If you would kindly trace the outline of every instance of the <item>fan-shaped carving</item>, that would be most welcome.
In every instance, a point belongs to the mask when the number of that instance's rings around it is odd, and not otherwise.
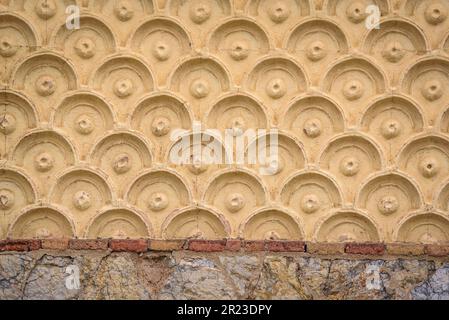
[[[302,173],[296,174],[286,182],[281,191],[280,197],[283,204],[298,213],[305,218],[308,215],[320,216],[323,214],[327,214],[329,211],[342,205],[342,197],[341,192],[337,184],[333,179],[322,173],[313,171],[303,171]]]
[[[228,218],[233,221],[240,221],[251,212],[265,204],[266,190],[261,181],[257,178],[248,172],[239,170],[239,171],[234,170],[222,173],[214,177],[207,187],[203,198],[205,202],[219,209],[219,211],[225,213]]]
[[[64,56],[68,57],[74,62],[82,82],[86,83],[92,71],[101,61],[105,55],[113,54],[117,45],[115,37],[110,29],[104,22],[93,16],[82,16],[80,19],[80,29],[68,30],[66,23],[59,27],[56,33],[52,38],[51,44],[57,50],[63,52]]]
[[[344,135],[331,140],[320,156],[320,168],[330,172],[337,178],[345,191],[347,200],[352,201],[359,183],[372,173],[381,169],[383,162],[382,156],[378,148],[373,142],[368,139],[358,135]]]
[[[298,222],[289,214],[276,209],[264,209],[252,215],[245,221],[244,221],[240,227],[240,234],[244,239],[251,240],[281,240],[290,239],[299,240],[303,239],[303,232]]]
[[[409,180],[406,176],[395,173],[389,173],[376,176],[365,183],[361,188],[356,200],[356,207],[363,209],[372,217],[380,216],[391,217],[405,216],[410,212],[415,211],[421,207],[423,202],[422,197],[416,185]]]
[[[13,73],[12,78],[12,87],[19,90],[25,90],[37,104],[42,118],[48,120],[49,112],[49,106],[56,103],[59,96],[67,92],[77,88],[77,77],[72,66],[65,60],[56,54],[46,52],[34,54],[19,64]]]
[[[447,218],[440,214],[436,213],[419,213],[417,214],[413,214],[405,219],[399,226],[396,233],[396,240],[401,242],[418,243],[431,244],[449,242],[449,222]]]
[[[165,83],[166,78],[179,59],[190,52],[192,48],[192,41],[189,34],[181,26],[171,19],[163,18],[155,18],[145,22],[136,30],[131,39],[130,45],[133,50],[145,56],[146,60],[154,67],[160,83]]]
[[[136,135],[126,132],[117,132],[101,139],[91,151],[91,156],[92,164],[100,168],[111,177],[115,185],[120,191],[121,196],[127,183],[129,183],[133,177],[137,176],[143,169],[151,166],[152,159],[151,148],[140,138]]]
[[[218,26],[211,34],[208,45],[211,52],[219,56],[223,62],[230,66],[231,70],[239,83],[243,74],[249,71],[246,67],[256,61],[258,56],[266,54],[270,49],[271,45],[266,33],[256,22],[248,19],[232,19]]]
[[[294,101],[289,105],[287,110],[281,118],[281,128],[291,131],[295,136],[308,145],[310,151],[309,156],[311,161],[315,162],[321,147],[324,144],[333,136],[338,133],[343,132],[345,128],[345,121],[342,110],[335,102],[328,98],[323,96],[306,96]]]
[[[3,12],[0,15],[0,64],[7,69],[0,73],[3,79],[0,80],[6,81],[10,73],[12,67],[14,67],[17,62],[26,55],[35,50],[39,42],[37,34],[32,25],[15,14]]]
[[[15,92],[7,90],[1,93],[0,112],[0,158],[6,158],[11,151],[11,149],[17,142],[20,137],[27,131],[37,126],[37,113],[33,104],[23,96]]]
[[[206,32],[218,21],[225,17],[230,15],[232,10],[231,0],[168,0],[166,6],[170,14],[176,17],[191,28],[195,32]]]
[[[50,200],[55,203],[65,207],[76,216],[76,224],[83,229],[85,225],[95,213],[105,206],[111,204],[113,198],[111,188],[104,177],[94,171],[89,169],[78,168],[72,169],[58,177],[53,189],[50,193]]]
[[[106,0],[92,0],[90,4],[91,9],[102,14],[108,20],[120,37],[121,43],[124,44],[128,39],[131,32],[143,18],[153,13],[155,9],[155,6],[152,0],[118,0],[114,1]]]
[[[432,198],[432,194],[435,188],[445,179],[446,179],[449,171],[449,141],[443,137],[435,136],[426,136],[414,139],[408,142],[401,150],[397,160],[398,165],[401,170],[405,171],[415,178],[420,184],[425,192],[426,200],[430,202]]]
[[[425,58],[415,63],[404,73],[402,83],[402,90],[406,93],[414,97],[420,104],[433,106],[426,109],[427,117],[429,118],[430,124],[434,123],[439,113],[439,108],[446,106],[449,94],[444,88],[449,87],[449,60],[442,58]]]
[[[246,152],[246,158],[249,165],[253,164],[258,170],[259,174],[264,175],[266,179],[271,180],[270,185],[274,185],[274,181],[280,181],[296,170],[304,168],[306,164],[306,156],[302,146],[293,138],[285,133],[279,132],[275,134],[267,134],[261,135],[249,142]],[[272,138],[277,136],[277,140]]]
[[[438,193],[434,200],[435,205],[437,209],[446,211],[447,213],[449,210],[449,181],[446,180],[443,184],[443,186]]]
[[[35,207],[28,209],[24,209],[24,212],[12,224],[9,231],[8,236],[15,239],[31,239],[36,238],[40,239],[53,238],[71,238],[75,236],[75,229],[70,219],[66,215],[54,208],[50,207]]]
[[[442,42],[440,47],[445,53],[449,55],[449,31],[444,38]]]
[[[323,9],[324,7],[327,14],[333,16],[344,17],[353,23],[359,23],[363,21],[366,17],[366,7],[370,5],[376,5],[379,9],[382,16],[387,15],[390,9],[389,0],[356,0],[358,1],[350,0],[324,0]]]
[[[200,57],[198,58],[192,58],[181,63],[170,76],[170,89],[180,93],[187,99],[197,104],[201,104],[201,106],[205,106],[223,92],[230,90],[230,77],[228,72],[220,63],[213,59],[209,58]]]
[[[333,213],[328,217],[317,224],[315,235],[315,240],[322,242],[333,242],[331,243],[340,242],[375,242],[380,240],[379,233],[376,226],[371,219],[357,212],[349,211],[339,211],[341,212]]]
[[[406,63],[420,55],[426,54],[430,47],[427,42],[423,31],[414,24],[404,19],[399,19],[395,18],[386,20],[379,24],[379,29],[371,29],[364,40],[363,49],[364,51],[377,59],[381,63],[387,66],[390,70],[395,69],[394,64],[402,65]],[[392,78],[397,75],[397,69],[389,76]]]
[[[148,238],[151,234],[151,229],[149,225],[140,214],[129,209],[123,208],[113,208],[115,209],[110,209],[97,215],[89,225],[87,230],[85,236],[90,239],[102,238],[131,239]]]
[[[313,75],[313,80],[318,80],[321,76],[322,66],[330,63],[337,57],[346,54],[348,51],[349,43],[346,35],[334,21],[323,19],[310,19],[297,25],[287,37],[285,46],[288,52],[296,57],[307,69],[309,74]]]
[[[43,193],[50,187],[49,181],[54,180],[55,174],[68,167],[74,165],[76,158],[74,148],[64,137],[53,131],[36,131],[24,136],[15,147],[12,156],[12,161],[17,165],[24,168],[28,173],[32,173],[34,177],[38,180],[40,186]]]
[[[246,80],[246,88],[259,96],[267,105],[271,105],[274,109],[280,106],[294,96],[307,90],[308,86],[308,80],[303,70],[291,59],[283,57],[273,57],[271,58],[267,58],[257,63],[257,64],[249,74]]]
[[[224,148],[222,138],[207,132],[200,132],[198,133],[187,133],[180,135],[176,141],[169,147],[166,161],[172,166],[180,169],[195,179],[200,175],[206,173],[209,175],[215,170],[223,165],[228,165],[233,163],[232,153]]]
[[[446,107],[442,114],[440,118],[439,124],[439,128],[441,132],[447,135],[449,132],[449,106],[447,107]]]
[[[19,211],[25,207],[34,203],[37,197],[37,191],[29,178],[17,170],[2,168],[0,170],[0,212],[9,219],[13,218],[13,214]]]
[[[395,155],[409,137],[422,131],[425,124],[423,112],[419,106],[413,101],[404,96],[393,95],[377,99],[373,102],[362,115],[361,124],[362,130],[368,133],[383,145],[385,154]]]
[[[191,197],[188,187],[181,177],[177,174],[168,170],[152,170],[141,175],[133,181],[127,193],[127,201],[132,205],[137,206],[142,212],[147,212],[152,221],[157,221],[160,226],[168,215],[179,208],[187,207],[190,203]]]
[[[268,125],[267,112],[262,104],[249,95],[241,93],[237,94],[231,94],[224,97],[214,104],[205,117],[207,126],[209,128],[217,129],[224,133],[227,130],[232,130],[232,136],[233,134],[236,138],[247,130],[252,129],[254,130],[267,128]]]
[[[104,101],[100,96],[87,92],[78,92],[78,93],[66,96],[54,112],[52,116],[52,122],[54,127],[65,131],[72,139],[80,152],[81,157],[84,158],[92,146],[96,137],[101,136],[107,131],[112,129],[115,119],[111,106]]]
[[[420,25],[430,30],[428,37],[432,41],[432,45],[435,46],[442,40],[441,37],[446,32],[449,25],[449,20],[447,19],[449,11],[449,4],[444,0],[406,0],[403,8],[406,16],[413,16],[412,18]]]
[[[187,105],[172,94],[167,93],[163,93],[150,96],[145,98],[139,102],[131,117],[131,127],[142,132],[145,136],[158,143],[159,148],[157,156],[162,157],[165,155],[167,146],[170,142],[171,134],[176,130],[181,129],[188,130],[191,126],[193,117]]]
[[[387,85],[386,78],[380,69],[364,58],[344,58],[331,66],[329,70],[324,75],[322,82],[322,89],[334,95],[343,103],[345,103],[350,111],[359,106],[361,101],[366,101],[379,94],[384,93]]]
[[[131,56],[119,55],[107,59],[93,74],[91,81],[91,86],[96,90],[100,91],[105,95],[111,98],[111,100],[118,109],[117,111],[122,118],[125,118],[128,113],[127,106],[134,103],[144,94],[153,91],[154,87],[154,83],[152,74],[150,70],[143,62],[136,58]]]
[[[228,237],[230,230],[228,224],[222,217],[206,209],[200,208],[195,208],[191,209],[188,209],[180,213],[175,213],[168,217],[163,226],[163,239],[184,239],[188,238],[203,239],[222,239]]]

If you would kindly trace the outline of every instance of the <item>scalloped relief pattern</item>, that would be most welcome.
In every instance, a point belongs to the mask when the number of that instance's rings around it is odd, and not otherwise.
[[[225,238],[266,239],[288,239],[331,242],[366,241],[440,243],[449,241],[449,45],[449,0],[21,0],[0,0],[0,238],[184,238],[217,239]],[[186,167],[169,162],[169,154],[181,141],[170,141],[171,130],[182,129],[193,137],[192,121],[201,121],[205,128],[224,130],[266,129],[279,128],[279,166],[274,175],[261,176],[256,165],[207,165],[196,160]],[[66,26],[66,6],[77,5],[81,10],[80,29],[69,30]],[[375,4],[382,13],[378,30],[365,28],[366,7]]]

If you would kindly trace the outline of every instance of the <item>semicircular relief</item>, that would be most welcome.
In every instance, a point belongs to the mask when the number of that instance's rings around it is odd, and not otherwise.
[[[250,240],[301,240],[305,237],[303,231],[297,220],[287,213],[276,209],[264,209],[253,214],[240,225],[240,236],[245,239]]]
[[[308,80],[306,74],[298,64],[291,59],[279,56],[281,57],[272,57],[266,58],[258,62],[248,75],[245,81],[245,88],[259,97],[265,104],[270,106],[274,110],[278,109],[297,94],[305,92],[308,87]]]
[[[53,53],[47,52],[41,52],[28,57],[19,63],[12,75],[12,88],[19,90],[26,91],[29,97],[35,102],[42,119],[48,121],[51,110],[50,106],[57,104],[59,97],[69,91],[77,89],[78,85],[78,80],[73,67],[63,58]]]
[[[231,89],[230,77],[228,72],[221,63],[214,59],[203,57],[195,57],[182,62],[174,71],[170,77],[170,89],[180,93],[182,96],[191,102],[193,108],[202,114],[206,112],[208,104],[214,100],[222,93]]]
[[[70,219],[66,215],[51,207],[35,207],[30,209],[26,209],[12,224],[8,233],[8,237],[15,239],[52,239],[73,238],[75,235],[75,229]]]
[[[338,57],[347,54],[349,47],[349,43],[346,35],[335,22],[325,19],[317,19],[309,19],[297,25],[290,34],[287,35],[285,47],[289,53],[296,57],[307,70],[313,81],[317,81],[321,76],[323,65],[328,65]]]
[[[200,176],[208,176],[220,168],[232,163],[232,155],[224,146],[221,138],[207,132],[195,133],[187,132],[179,135],[177,140],[170,145],[166,156],[166,160],[170,167],[176,168],[179,171],[187,176],[191,179],[196,181]]]
[[[155,9],[155,5],[152,0],[118,0],[114,1],[94,0],[89,3],[91,10],[98,12],[114,27],[114,31],[119,35],[121,45],[124,45],[129,38],[132,29],[133,31],[143,18],[154,13]]]
[[[408,178],[404,175],[397,173],[387,173],[376,176],[364,183],[360,190],[355,203],[357,208],[366,212],[371,217],[380,223],[387,230],[392,232],[399,220],[413,211],[420,209],[423,205],[423,199],[417,186]]]
[[[120,197],[122,198],[126,185],[144,169],[150,167],[152,162],[152,155],[150,146],[146,142],[136,135],[128,132],[116,132],[100,139],[91,150],[90,157],[93,165],[98,167],[111,178]]]
[[[191,208],[193,209],[188,209],[180,213],[175,213],[168,217],[164,224],[162,229],[163,231],[162,235],[164,239],[226,239],[230,234],[230,229],[228,223],[220,216],[206,209],[200,208]]]
[[[366,110],[363,114],[361,120],[361,129],[369,134],[379,142],[383,147],[385,154],[389,154],[393,160],[396,155],[403,144],[409,137],[418,134],[424,130],[425,123],[423,111],[416,103],[405,96],[394,95],[380,98],[374,101]]]
[[[266,189],[260,180],[249,172],[240,170],[234,170],[220,173],[212,179],[206,188],[203,199],[208,205],[211,205],[218,209],[219,212],[225,213],[228,220],[238,224],[241,221],[257,208],[263,206],[266,201]]]
[[[7,232],[6,228],[16,217],[20,210],[34,203],[38,197],[37,191],[30,178],[21,173],[17,170],[12,168],[0,168],[0,212],[5,219],[5,223],[0,226],[0,233],[3,237]]]
[[[77,68],[77,72],[82,83],[86,84],[90,76],[92,71],[101,61],[105,55],[111,54],[115,51],[117,46],[115,37],[111,30],[103,21],[96,17],[92,16],[82,16],[80,19],[80,29],[68,30],[66,23],[61,25],[54,36],[52,36],[51,44],[56,50],[60,51],[67,57],[71,59]]]
[[[54,203],[63,206],[73,213],[76,218],[75,222],[79,230],[84,228],[89,220],[103,207],[112,203],[113,197],[111,188],[105,178],[91,169],[77,168],[69,171],[58,177],[56,182],[50,194],[50,200]]]
[[[245,72],[249,72],[248,67],[256,61],[259,56],[267,54],[271,46],[270,41],[265,31],[255,21],[240,18],[226,21],[225,23],[219,25],[211,34],[208,45],[210,51],[214,54],[220,57],[221,60],[229,66],[237,83],[240,83]]]
[[[429,30],[428,36],[433,47],[436,47],[441,40],[441,36],[448,30],[449,22],[448,16],[449,12],[449,4],[444,0],[406,0],[403,6],[403,10],[406,16],[416,21],[420,26]]]
[[[133,56],[121,55],[117,55],[106,59],[93,74],[90,83],[93,89],[102,92],[102,94],[108,97],[116,109],[115,111],[121,120],[125,120],[129,113],[128,106],[135,104],[142,95],[153,91],[154,87],[153,75],[149,68],[139,59]]]
[[[191,195],[188,186],[180,176],[174,172],[169,170],[152,170],[141,175],[133,181],[126,194],[126,198],[129,203],[147,214],[150,218],[155,228],[159,228],[168,215],[176,210],[189,206],[191,201]]]
[[[447,177],[447,172],[449,172],[449,141],[445,138],[438,136],[421,136],[410,141],[403,147],[397,159],[399,169],[406,172],[419,182],[424,194],[426,202],[431,202],[433,192]]]
[[[85,237],[91,239],[103,238],[104,239],[112,238],[117,239],[134,239],[147,238],[151,236],[151,228],[148,222],[138,213],[126,208],[112,208],[114,209],[109,209],[95,216],[86,229]]]
[[[57,173],[75,164],[76,156],[73,146],[61,135],[53,131],[35,131],[24,136],[15,147],[11,159],[14,164],[25,169],[30,174],[32,174],[39,187],[39,191],[46,194]]]
[[[263,179],[267,181],[271,189],[276,189],[276,183],[283,180],[293,172],[304,168],[307,163],[306,155],[302,145],[298,141],[287,134],[282,132],[259,135],[249,142],[245,154],[247,164],[258,171],[259,175],[263,176]]]
[[[314,240],[321,242],[339,243],[352,242],[377,242],[380,238],[378,229],[372,220],[360,213],[351,211],[339,211],[330,215],[317,224],[315,233]]]
[[[345,120],[342,109],[332,100],[324,96],[309,96],[302,97],[294,101],[289,105],[287,110],[283,115],[280,127],[291,132],[301,141],[308,145],[309,159],[312,163],[316,161],[321,147],[333,136],[344,131],[345,127]]]
[[[324,214],[326,214],[333,209],[341,206],[343,202],[341,191],[336,181],[332,178],[324,174],[317,171],[303,171],[289,178],[280,192],[280,198],[283,204],[302,216],[302,218],[308,221],[313,215],[315,220]],[[312,226],[312,223],[307,224]]]
[[[216,22],[226,17],[231,15],[232,9],[232,5],[230,0],[169,0],[166,5],[169,13],[179,19],[193,31],[191,32],[202,32],[206,33],[214,26]],[[197,45],[201,45],[199,42]]]
[[[396,241],[403,242],[430,244],[445,243],[449,241],[449,220],[441,214],[435,213],[417,213],[405,218],[396,231]]]
[[[132,128],[141,132],[158,146],[156,156],[160,161],[164,161],[163,157],[166,153],[166,150],[171,141],[171,133],[178,129],[189,130],[192,124],[192,120],[193,116],[186,103],[182,101],[172,94],[166,93],[160,93],[147,97],[140,101],[132,114],[130,119]]]
[[[443,58],[439,58],[428,57],[418,61],[405,71],[402,77],[402,89],[404,93],[410,95],[422,105],[428,105],[429,107],[425,109],[426,115],[430,125],[434,125],[437,119],[441,109],[447,105],[447,101],[449,97],[449,93],[445,90],[449,85],[449,59]]]
[[[368,32],[363,42],[363,51],[373,57],[388,70],[390,79],[397,80],[398,76],[404,65],[408,64],[412,60],[416,59],[420,56],[426,54],[430,47],[422,30],[413,23],[404,19],[395,18],[382,21],[379,25],[379,29],[373,29]]]
[[[383,164],[383,158],[377,146],[371,141],[363,136],[350,134],[338,137],[330,141],[321,154],[320,161],[320,168],[329,172],[339,181],[344,191],[345,196],[345,200],[352,202],[359,185],[365,178],[374,172],[380,170]]]
[[[182,57],[189,54],[192,49],[192,41],[188,32],[183,27],[173,20],[165,18],[153,18],[140,25],[133,35],[130,41],[130,46],[133,51],[139,53],[144,56],[147,61],[153,66],[160,84],[164,84],[169,73],[175,66],[178,60]]]
[[[38,118],[37,111],[31,101],[28,100],[23,96],[13,91],[6,90],[1,94],[2,98],[0,104],[0,158],[7,158],[10,152],[12,152],[12,148],[27,131],[36,127],[37,126]]]
[[[365,58],[353,58],[349,57],[334,63],[323,76],[321,84],[323,90],[333,95],[342,103],[344,103],[349,112],[357,112],[360,105],[361,101],[368,101],[374,97],[385,92],[387,85],[387,80],[381,69],[377,67]]]
[[[6,70],[2,70],[0,80],[7,81],[8,78],[12,69],[20,59],[34,51],[38,44],[37,32],[34,29],[31,24],[20,17],[12,13],[2,12],[0,15],[0,63]]]
[[[101,136],[107,131],[113,129],[115,117],[111,106],[104,101],[100,96],[85,91],[66,96],[53,113],[51,118],[53,126],[59,130],[65,131],[69,135],[79,151],[80,157],[84,159],[94,143],[95,137]]]
[[[222,98],[214,104],[205,116],[206,120],[206,124],[208,128],[220,130],[223,134],[228,129],[232,134],[232,136],[237,137],[241,136],[246,130],[266,129],[268,126],[268,116],[267,111],[263,105],[248,94],[240,93],[236,94],[230,94]]]
[[[446,180],[443,184],[443,187],[441,188],[440,189],[435,197],[434,202],[435,207],[440,210],[442,210],[446,212],[449,212],[449,181]]]

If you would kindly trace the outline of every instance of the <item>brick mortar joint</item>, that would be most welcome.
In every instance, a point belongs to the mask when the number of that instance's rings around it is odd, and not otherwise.
[[[38,240],[19,239],[15,240],[0,240],[0,252],[24,252],[42,250],[73,250],[77,251],[92,250],[126,252],[133,252],[182,251],[205,252],[275,252],[306,253],[316,255],[342,255],[347,256],[352,255],[375,256],[422,256],[449,257],[449,243],[436,245],[401,243],[332,243],[285,240],[244,240],[240,239],[206,240],[191,239],[179,240],[139,239],[50,239]]]

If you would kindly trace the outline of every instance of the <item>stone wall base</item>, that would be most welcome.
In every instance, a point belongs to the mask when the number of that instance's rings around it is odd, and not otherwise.
[[[52,250],[47,249],[10,251],[0,252],[0,299],[449,299],[449,256],[420,255],[415,247],[397,247],[398,255],[384,254],[376,255],[376,250],[359,254],[345,252],[337,253],[337,248],[307,244],[308,252],[286,252],[238,250],[213,250],[207,246],[205,251],[197,251],[195,246],[190,249],[176,250],[176,242],[153,243],[166,251],[146,251],[135,242],[136,248],[120,242],[114,244],[115,249],[95,249],[100,243],[89,243],[94,250],[64,248],[63,244],[49,241],[46,246],[54,246]],[[76,288],[76,274],[79,274],[79,289]],[[351,250],[360,251],[362,247],[353,246]],[[279,248],[275,244],[272,249]],[[325,250],[331,250],[327,255]]]

